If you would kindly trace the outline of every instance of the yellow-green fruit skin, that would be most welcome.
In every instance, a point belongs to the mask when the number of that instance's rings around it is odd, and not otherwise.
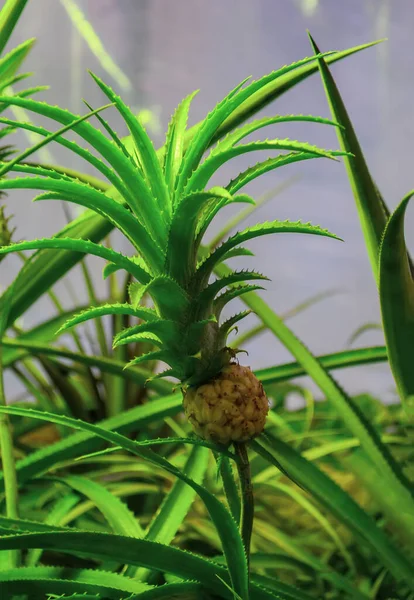
[[[260,434],[264,427],[269,408],[268,400],[261,383],[248,367],[241,366],[237,364],[230,364],[223,369],[217,377],[197,387],[190,387],[185,391],[183,404],[185,413],[196,434],[206,440],[226,445],[232,442],[245,442]]]

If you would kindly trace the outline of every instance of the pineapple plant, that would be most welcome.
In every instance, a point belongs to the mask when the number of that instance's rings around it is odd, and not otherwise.
[[[4,98],[0,100],[49,118],[63,126],[53,133],[45,128],[4,118],[0,119],[7,127],[19,127],[44,136],[41,142],[3,164],[0,173],[17,172],[19,177],[0,180],[0,190],[28,188],[43,191],[34,200],[65,200],[89,209],[103,216],[124,235],[134,248],[134,255],[128,256],[92,241],[71,238],[71,224],[57,237],[16,243],[0,248],[0,255],[12,252],[45,248],[68,249],[102,257],[106,262],[103,278],[123,269],[130,275],[129,302],[94,306],[69,319],[61,329],[65,330],[97,317],[126,314],[137,318],[137,323],[119,332],[113,340],[114,347],[141,342],[152,345],[152,350],[131,360],[124,368],[133,368],[147,361],[161,361],[168,367],[154,377],[173,377],[182,385],[184,410],[197,436],[224,445],[247,441],[263,431],[269,404],[261,384],[249,368],[238,364],[236,356],[240,349],[230,349],[227,344],[228,335],[250,311],[240,312],[226,319],[221,316],[230,301],[254,290],[263,289],[261,285],[267,278],[259,272],[247,269],[222,271],[224,263],[236,256],[250,257],[252,253],[243,245],[250,240],[265,235],[290,232],[336,237],[325,229],[306,223],[274,220],[239,231],[213,249],[203,243],[206,231],[221,209],[235,203],[254,203],[254,199],[240,190],[262,174],[291,163],[321,157],[332,159],[342,152],[328,151],[306,143],[288,139],[244,140],[251,134],[265,127],[288,121],[307,121],[336,126],[334,122],[320,117],[297,115],[278,115],[251,121],[235,128],[230,125],[238,110],[269,83],[314,59],[312,57],[282,68],[250,83],[245,80],[228,94],[206,117],[189,137],[187,123],[190,106],[196,92],[181,101],[170,122],[164,147],[157,152],[139,120],[112,89],[96,76],[92,76],[110,103],[90,112],[80,117],[58,107],[23,97]],[[78,177],[71,171],[22,162],[33,152],[53,140],[83,158],[107,179],[109,186],[101,186],[94,178]],[[241,172],[225,185],[209,187],[210,180],[222,165],[236,157],[258,151],[282,151],[278,155],[268,157]],[[116,107],[131,134],[122,140],[100,113],[110,107]],[[94,153],[63,136],[68,129],[75,132],[92,147]],[[218,130],[228,123],[228,134],[218,141]],[[143,296],[152,298],[151,306],[142,305]],[[101,128],[94,127],[89,121],[94,115]]]

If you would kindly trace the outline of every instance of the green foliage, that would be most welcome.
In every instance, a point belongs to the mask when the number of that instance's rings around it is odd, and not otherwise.
[[[18,177],[0,180],[0,190],[31,189],[46,192],[35,199],[69,201],[89,209],[51,238],[2,245],[0,257],[16,252],[26,262],[17,280],[0,301],[2,326],[1,355],[3,368],[12,371],[24,387],[24,395],[10,406],[0,406],[3,439],[0,495],[3,504],[14,509],[0,517],[0,592],[8,597],[124,599],[141,598],[227,598],[231,600],[387,599],[412,596],[412,454],[410,448],[411,421],[398,405],[385,406],[369,396],[349,397],[332,377],[330,370],[387,361],[387,354],[403,399],[412,395],[410,373],[412,279],[403,236],[403,219],[408,196],[391,218],[373,184],[351,125],[326,66],[371,44],[338,53],[317,54],[250,83],[242,82],[195,127],[187,130],[188,115],[195,92],[183,100],[170,121],[165,146],[157,152],[138,118],[104,82],[92,76],[130,130],[129,138],[122,139],[96,109],[82,116],[25,97],[35,89],[0,98],[1,104],[19,107],[61,124],[58,131],[1,117],[4,136],[18,128],[42,136],[42,141],[10,159],[9,148],[3,152],[0,174],[17,173]],[[260,175],[287,164],[315,158],[332,158],[343,156],[350,175],[371,257],[379,258],[379,285],[387,347],[362,348],[316,357],[255,292],[263,287],[243,282],[267,279],[253,270],[231,270],[225,263],[229,258],[253,256],[242,244],[265,234],[287,232],[337,237],[308,223],[272,221],[232,233],[243,213],[225,227],[226,238],[205,246],[204,235],[215,217],[229,204],[247,202],[254,211],[255,199],[238,191]],[[181,414],[181,394],[165,376],[196,384],[216,374],[236,351],[227,348],[227,335],[253,310],[260,322],[258,331],[271,331],[291,353],[296,361],[256,371],[272,401],[266,434],[251,444],[249,452],[255,501],[255,517],[250,558],[246,553],[246,509],[253,516],[239,453],[193,437]],[[299,115],[277,115],[246,123],[249,116],[320,68],[333,114],[332,119]],[[294,120],[336,127],[341,146],[340,151],[327,151],[303,142],[278,139],[240,144],[245,137],[268,126]],[[81,263],[90,307],[75,301],[69,311],[51,287],[88,254],[104,259],[109,292],[99,301],[86,263]],[[94,167],[105,181],[64,167],[19,162],[53,141]],[[286,152],[266,158],[221,186],[207,189],[211,176],[229,159],[252,151]],[[16,319],[48,292],[58,313],[30,330]],[[31,41],[0,61],[0,82],[17,83],[17,71]],[[112,249],[108,234],[116,227],[132,244],[134,255],[128,257]],[[25,3],[8,1],[0,14],[0,24],[11,28]],[[73,2],[64,2],[83,34],[96,45],[96,39]],[[310,375],[326,399],[315,403],[311,392],[290,379]],[[307,406],[294,412],[285,409],[289,393],[299,393]],[[238,298],[251,309],[222,315],[230,301]],[[91,150],[63,137],[72,129]],[[6,35],[0,26],[0,46]],[[96,319],[94,334],[87,327]],[[100,127],[88,122],[94,115]],[[22,253],[36,250],[29,259]]]

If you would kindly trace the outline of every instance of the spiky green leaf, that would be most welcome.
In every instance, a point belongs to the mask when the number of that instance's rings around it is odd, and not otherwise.
[[[154,517],[149,524],[145,538],[149,540],[169,544],[171,543],[185,518],[196,496],[195,491],[187,485],[181,480],[178,479],[165,497],[159,509]],[[202,485],[205,474],[208,464],[208,458],[209,454],[205,447],[194,446],[184,466],[184,473],[198,484]],[[148,571],[139,570],[137,574],[137,578],[142,581],[144,576],[148,575]]]
[[[250,310],[246,310],[236,314],[225,321],[220,325],[218,337],[220,346],[226,345],[227,338],[231,331],[236,328],[236,324],[252,313]]]
[[[33,45],[35,41],[34,39],[29,39],[10,51],[10,52],[0,59],[0,81],[6,81],[15,74],[22,64]],[[5,41],[5,37],[10,35],[10,31],[3,27],[0,30],[0,51],[4,50]],[[0,19],[4,26],[4,18],[5,12],[0,13]],[[14,3],[17,4],[23,5],[22,1]]]
[[[136,342],[135,336],[139,335],[146,332],[150,334],[154,334],[158,338],[165,344],[172,346],[182,343],[180,339],[180,325],[175,321],[163,319],[154,319],[154,320],[131,327],[121,331],[114,337],[114,347],[125,344]]]
[[[162,252],[146,230],[129,211],[125,209],[122,205],[101,192],[85,184],[64,179],[32,177],[23,178],[5,179],[0,180],[0,189],[36,189],[45,190],[52,193],[39,195],[37,200],[49,200],[62,199],[91,209],[106,218],[126,236],[142,255],[146,257],[147,263],[155,269],[160,268],[162,261]]]
[[[272,117],[265,117],[248,123],[241,127],[236,129],[220,140],[216,146],[212,151],[211,155],[216,154],[229,149],[247,136],[263,128],[273,124],[288,122],[309,122],[321,124],[325,124],[335,126],[339,126],[337,122],[321,117],[309,115],[292,114],[290,115],[276,115]]]
[[[246,281],[253,280],[268,280],[267,277],[254,271],[243,270],[241,271],[233,271],[224,277],[220,278],[209,284],[204,288],[197,298],[198,315],[202,316],[210,310],[213,302],[217,295],[223,288]]]
[[[284,77],[288,79],[291,72],[299,69],[314,61],[315,57],[309,57],[275,71],[250,84],[243,89],[244,81],[231,91],[209,114],[197,131],[187,151],[178,175],[177,188],[177,195],[182,192],[192,174],[197,168],[203,155],[225,122],[237,123],[237,116],[246,108],[248,103],[254,104],[255,97],[259,96],[261,92],[265,95],[278,79]],[[246,110],[247,118],[255,111]]]
[[[162,228],[159,213],[153,211],[154,200],[147,183],[134,162],[129,158],[99,130],[86,121],[84,121],[76,126],[75,131],[105,158],[119,176],[118,180],[122,185],[118,191],[134,212],[144,223],[148,231],[157,236]],[[0,102],[15,105],[54,120],[64,125],[72,123],[80,117],[63,109],[30,99],[25,99],[14,96],[2,96]]]
[[[264,174],[281,167],[293,163],[322,157],[312,153],[296,152],[298,153],[293,152],[272,158],[269,158],[254,165],[248,168],[230,181],[226,188],[232,195],[252,181]]]
[[[127,536],[141,538],[144,536],[144,532],[137,519],[134,515],[121,500],[112,494],[105,486],[86,477],[75,475],[67,475],[63,477],[55,477],[52,479],[60,482],[85,496],[91,500],[104,516],[110,525],[114,533]]]
[[[189,109],[192,101],[198,91],[194,91],[185,98],[178,106],[169,124],[164,149],[165,149],[164,162],[164,174],[171,196],[174,196],[176,178],[180,167],[184,149],[185,135]]]
[[[114,170],[110,168],[101,160],[88,150],[72,140],[68,140],[61,136],[58,136],[53,140],[57,143],[73,152],[97,169],[115,188],[118,192],[122,192],[124,189],[122,182]],[[27,131],[46,137],[50,136],[53,133],[45,128],[28,123],[13,120],[2,117],[0,119],[0,123],[8,125],[14,128],[18,128]],[[49,168],[49,173],[43,173],[53,177],[53,170]],[[24,165],[19,165],[18,168],[23,168],[24,170]],[[127,198],[128,194],[124,192]],[[13,170],[17,170],[15,167]]]
[[[154,223],[157,223],[157,231],[160,240],[164,240],[168,229],[166,226],[169,222],[171,214],[171,204],[168,190],[157,154],[151,140],[145,130],[140,123],[139,120],[125,104],[120,97],[115,94],[112,89],[91,72],[91,75],[104,94],[114,103],[128,126],[138,154],[140,164],[146,179],[152,191],[152,194],[155,201],[152,207]],[[162,227],[159,218],[160,214],[164,222],[164,227]],[[150,194],[147,199],[151,198]]]
[[[0,255],[28,250],[35,250],[48,248],[69,250],[75,252],[85,254],[94,255],[109,261],[130,273],[138,280],[147,283],[150,279],[150,275],[133,261],[127,257],[104,246],[88,241],[80,239],[64,238],[47,238],[43,239],[21,242],[2,247],[0,247]]]
[[[73,317],[67,320],[65,324],[59,329],[58,334],[68,329],[86,321],[108,315],[127,315],[150,321],[157,319],[157,315],[153,309],[145,307],[141,307],[133,308],[129,303],[113,303],[89,308],[79,313]]]
[[[197,257],[196,231],[200,216],[210,205],[224,199],[227,201],[232,199],[231,195],[223,188],[212,188],[211,190],[191,193],[182,199],[174,212],[169,233],[165,267],[168,273],[180,283],[185,285],[194,271],[196,263]]]
[[[215,266],[222,260],[229,250],[251,239],[264,235],[276,233],[298,233],[311,234],[329,237],[336,239],[341,239],[327,230],[307,223],[284,221],[274,221],[256,225],[237,233],[233,236],[229,238],[210,254],[210,255],[200,266],[197,271],[196,278],[198,282],[205,282],[210,275]]]
[[[244,154],[258,151],[281,150],[291,151],[296,153],[300,152],[331,159],[336,159],[331,151],[318,148],[307,143],[286,139],[276,139],[272,140],[259,141],[235,146],[217,153],[211,153],[209,157],[205,160],[191,176],[185,188],[185,193],[190,193],[195,190],[202,189],[206,186],[213,175],[220,167],[230,160]]]
[[[146,584],[118,574],[100,570],[84,569],[76,569],[56,566],[29,566],[12,569],[6,571],[0,571],[0,586],[3,593],[12,599],[15,595],[26,594],[29,588],[30,593],[38,598],[48,598],[52,594],[63,594],[62,598],[67,599],[69,594],[80,592],[79,600],[83,599],[86,592],[96,594],[93,599],[104,598],[116,600],[124,599],[131,594],[140,595],[153,587]]]
[[[75,127],[98,113],[112,105],[108,104],[84,115],[72,122],[57,130],[56,132],[50,133],[42,140],[36,144],[15,156],[15,158],[0,168],[0,177],[12,169],[15,164],[22,161],[32,154],[33,154],[68,131],[75,128]]]
[[[235,287],[233,287],[223,293],[216,298],[213,303],[213,310],[215,315],[218,320],[225,305],[232,300],[237,297],[239,297],[246,293],[250,292],[265,289],[261,286],[255,285],[242,285]]]

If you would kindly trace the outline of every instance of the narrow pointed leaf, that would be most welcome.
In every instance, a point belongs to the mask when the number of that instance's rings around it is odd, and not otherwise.
[[[126,364],[124,368],[127,369],[143,363],[145,362],[160,361],[170,364],[171,357],[171,353],[166,350],[162,349],[145,353],[131,360]],[[139,341],[137,342],[146,341],[151,341],[154,345],[158,346],[162,346],[162,343],[158,341],[149,334],[143,333],[135,336],[134,335],[132,341]],[[128,338],[122,341],[123,345],[128,343]]]
[[[6,571],[0,571],[0,586],[3,592],[11,598],[16,594],[25,594],[30,589],[31,595],[36,594],[36,598],[46,598],[53,594],[64,594],[64,599],[76,591],[80,593],[79,599],[83,600],[85,592],[99,594],[93,598],[104,598],[120,600],[131,594],[141,594],[153,587],[115,573],[100,570],[84,569],[72,569],[67,567],[43,566],[29,566],[12,569]]]
[[[156,335],[162,342],[169,345],[181,344],[179,323],[173,321],[158,319],[152,319],[151,321],[130,327],[120,332],[115,336],[113,345],[115,347],[127,343],[133,343],[135,335],[139,335],[145,332]]]
[[[4,165],[0,168],[0,177],[9,171],[16,164],[22,161],[32,154],[36,152],[52,141],[53,141],[64,133],[74,128],[81,123],[85,121],[103,110],[113,105],[108,104],[84,115],[80,117],[71,123],[66,125],[55,132],[48,134],[43,140],[19,154],[9,162]]]
[[[296,70],[299,81],[306,76],[306,67],[316,59],[311,57],[283,67],[267,75],[256,81],[251,82],[247,87],[240,89],[244,82],[233,90],[212,110],[196,133],[187,151],[178,177],[177,188],[177,193],[180,194],[186,185],[191,175],[197,168],[204,153],[215,138],[219,129],[225,124],[230,129],[225,129],[226,133],[239,123],[240,114],[243,114],[242,121],[258,110],[256,104],[258,97],[265,98],[267,93],[272,98],[271,88],[278,86],[278,82],[284,77],[283,83],[292,82]],[[327,56],[334,53],[326,53]],[[302,72],[298,71],[302,67]]]
[[[268,280],[267,277],[254,271],[242,270],[244,271],[237,271],[231,272],[224,277],[218,279],[207,286],[197,298],[197,303],[200,308],[200,315],[204,311],[208,311],[211,304],[221,290],[225,287],[233,285],[244,281],[255,280]]]
[[[97,256],[106,260],[109,260],[118,265],[120,269],[123,269],[130,273],[137,279],[146,284],[150,278],[150,275],[127,257],[106,247],[86,240],[66,238],[47,238],[38,240],[26,241],[13,244],[8,246],[0,247],[0,255],[28,250],[36,250],[45,248],[62,249],[69,250],[85,254]]]
[[[145,229],[130,212],[125,209],[122,205],[95,189],[79,182],[73,182],[66,180],[50,178],[28,177],[26,178],[4,179],[0,180],[0,189],[36,189],[45,190],[52,193],[38,197],[38,199],[63,199],[93,210],[106,218],[122,232],[140,252],[147,258],[148,262],[156,268],[160,266],[162,259],[162,252]]]
[[[9,535],[0,539],[0,549],[41,547],[51,550],[77,552],[102,560],[115,560],[125,562],[129,561],[134,564],[152,569],[157,571],[171,573],[183,579],[198,580],[206,589],[211,590],[227,600],[234,600],[234,596],[228,588],[229,580],[226,568],[214,562],[200,557],[194,554],[154,542],[101,533],[82,532],[57,532]],[[275,600],[274,594],[256,583],[252,583],[251,600]],[[280,600],[291,600],[288,595],[283,595],[275,596]]]
[[[249,183],[255,179],[266,173],[286,165],[311,159],[324,158],[320,156],[312,153],[300,152],[294,152],[267,159],[258,163],[242,172],[229,183],[226,188],[230,193],[234,194]]]
[[[241,286],[233,287],[226,291],[216,298],[213,303],[213,308],[216,318],[218,319],[225,305],[232,300],[237,297],[239,297],[246,293],[265,289],[261,286],[255,285],[239,285]]]
[[[303,142],[286,139],[276,139],[272,140],[259,141],[235,146],[221,152],[213,153],[207,158],[191,176],[185,188],[185,193],[190,193],[193,191],[204,188],[217,170],[228,161],[239,156],[250,152],[276,150],[284,150],[294,152],[299,152],[332,159],[336,159],[331,151],[322,149]]]
[[[98,129],[94,128],[88,121],[84,121],[76,126],[76,132],[106,159],[119,176],[119,180],[123,186],[118,190],[122,196],[126,195],[125,200],[137,216],[142,219],[149,231],[153,233],[159,231],[160,223],[158,219],[159,215],[152,211],[153,199],[151,192],[147,184],[135,163],[129,158]],[[10,105],[15,105],[52,119],[64,125],[70,124],[78,119],[78,115],[73,114],[66,110],[30,99],[25,99],[14,96],[2,96],[0,101]]]
[[[414,190],[405,197],[390,218],[385,229],[380,249],[379,262],[379,290],[384,331],[390,364],[402,402],[406,405],[407,411],[414,408],[413,400],[409,397],[414,397],[414,370],[413,366],[414,344],[414,282],[404,237],[404,219],[407,205],[414,194]]]
[[[195,498],[196,494],[194,490],[187,485],[181,480],[177,480],[171,489],[165,497],[159,509],[149,525],[144,539],[167,544],[171,543],[184,520]],[[206,448],[199,446],[195,446],[192,450],[185,464],[184,473],[200,485],[202,485],[208,462],[208,458],[209,454]],[[137,574],[137,578],[142,581],[144,574],[143,570],[139,570]]]
[[[152,205],[154,223],[157,223],[157,233],[159,233],[161,239],[165,238],[166,232],[166,228],[161,226],[162,221],[158,219],[160,213],[165,223],[168,223],[171,215],[171,205],[168,190],[157,154],[151,140],[137,118],[125,104],[120,97],[115,94],[112,89],[108,86],[95,75],[92,72],[91,75],[97,84],[104,93],[116,106],[126,123],[129,129],[138,153],[143,172],[148,182],[153,194],[156,204]]]
[[[199,266],[196,276],[199,281],[204,281],[211,273],[215,265],[219,263],[227,252],[236,246],[249,240],[264,235],[276,233],[299,233],[319,235],[329,237],[336,239],[341,239],[328,231],[317,226],[314,226],[309,223],[282,221],[274,221],[272,222],[262,223],[237,233],[228,239],[210,254],[210,256]]]
[[[293,115],[276,115],[272,117],[266,117],[250,122],[228,134],[223,140],[219,141],[215,148],[212,151],[211,155],[216,154],[229,149],[246,137],[264,127],[274,124],[288,122],[308,122],[338,126],[336,122],[325,118],[309,115],[291,114]]]
[[[0,60],[0,80],[6,80],[13,76],[18,70],[30,51],[35,41],[34,39],[29,39],[13,49],[3,57]],[[7,3],[0,14],[0,23],[4,28],[0,28],[0,52],[2,52],[5,44],[11,32],[7,27],[5,20],[6,18],[7,20],[6,13],[8,9]],[[18,1],[8,0],[9,7],[13,3],[17,7],[18,4],[23,5],[23,0]]]
[[[303,60],[283,68],[283,72],[278,71],[278,76],[263,87],[260,87],[226,118],[212,138],[213,143],[219,139],[262,109],[281,95],[291,89],[296,85],[305,80],[311,75],[318,71],[318,67],[317,62],[305,58]],[[354,54],[374,46],[385,40],[378,40],[341,51],[328,52],[323,55],[328,64],[334,63]],[[192,129],[189,134],[193,134]],[[193,128],[196,130],[197,126]]]
[[[94,167],[121,193],[123,189],[123,184],[115,172],[102,161],[93,154],[87,149],[84,148],[74,141],[68,140],[58,135],[54,140],[57,143],[73,152],[82,158]],[[23,130],[32,132],[45,137],[49,136],[52,132],[42,127],[28,123],[16,121],[2,117],[0,119],[0,123],[6,124]],[[53,176],[53,170],[49,169],[48,176]],[[18,165],[17,168],[24,168],[24,165]],[[128,197],[127,192],[124,196]],[[13,170],[17,170],[15,167]]]
[[[174,195],[176,178],[180,167],[184,149],[185,134],[189,110],[192,100],[199,91],[195,91],[187,96],[178,106],[169,124],[168,129],[165,146],[164,167],[164,175],[171,195]]]
[[[110,525],[114,533],[131,537],[142,538],[144,535],[144,531],[134,515],[121,500],[108,491],[105,486],[99,483],[85,477],[74,475],[68,475],[64,477],[55,477],[52,479],[62,483],[89,498],[104,516]]]
[[[126,157],[131,158],[125,146],[114,130],[110,126],[102,117],[100,114],[95,115],[102,126],[107,132],[118,147],[119,147]],[[91,106],[84,100],[83,101],[85,104],[89,109],[89,110],[93,110]]]
[[[244,311],[240,312],[233,316],[228,319],[221,324],[219,328],[219,345],[224,345],[225,342],[230,332],[235,326],[239,322],[246,317],[252,313],[249,309]]]
[[[150,321],[158,318],[154,310],[144,307],[133,308],[129,303],[116,303],[114,304],[108,304],[95,307],[91,307],[79,313],[66,321],[63,326],[59,329],[59,333],[79,324],[95,318],[110,315],[129,315],[138,318]]]
[[[326,63],[313,39],[309,34],[311,45],[315,53],[318,57],[317,62],[332,116],[342,126],[336,130],[340,146],[343,150],[353,155],[344,158],[345,165],[357,208],[374,276],[377,281],[378,275],[378,258],[381,239],[389,215],[389,211],[380,193],[371,176],[357,137],[338,89]]]

